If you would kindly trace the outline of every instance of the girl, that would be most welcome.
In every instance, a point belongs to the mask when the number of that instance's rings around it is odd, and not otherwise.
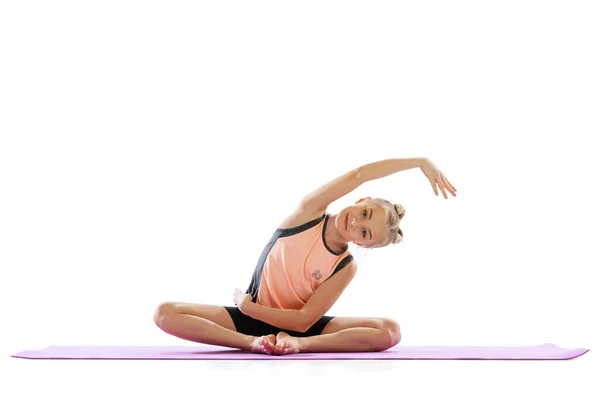
[[[330,204],[353,191],[363,183],[413,168],[420,168],[429,181],[436,196],[441,192],[448,199],[446,191],[456,197],[456,190],[437,167],[427,157],[383,160],[361,166],[320,187],[302,199],[293,213],[279,225],[259,259],[249,287],[244,294],[238,288],[232,293],[236,307],[214,305],[167,302],[159,305],[154,316],[155,324],[165,332],[185,340],[275,355],[303,352],[359,352],[382,351],[397,345],[401,338],[399,325],[391,319],[381,318],[334,317],[325,315],[334,304],[355,275],[358,266],[347,249],[349,241],[366,248],[376,248],[398,243],[404,238],[399,223],[404,215],[404,207],[380,198],[363,198],[335,215],[325,212]]]

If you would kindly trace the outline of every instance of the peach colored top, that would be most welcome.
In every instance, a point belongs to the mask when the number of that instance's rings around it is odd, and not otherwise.
[[[330,215],[326,213],[320,217],[297,227],[284,229],[280,228],[276,230],[271,239],[263,251],[258,262],[249,287],[246,292],[252,295],[252,301],[264,306],[281,309],[301,309],[321,283],[343,268],[354,259],[346,247],[342,252],[336,253],[326,244],[324,234]]]

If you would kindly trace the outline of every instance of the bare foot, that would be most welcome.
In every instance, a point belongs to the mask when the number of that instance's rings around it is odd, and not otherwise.
[[[250,350],[256,353],[265,353],[271,355],[274,353],[276,342],[276,336],[272,334],[270,335],[258,337],[252,342]]]
[[[290,336],[289,334],[283,332],[279,332],[276,337],[276,345],[274,351],[274,355],[280,355],[298,353],[300,349],[298,338]]]

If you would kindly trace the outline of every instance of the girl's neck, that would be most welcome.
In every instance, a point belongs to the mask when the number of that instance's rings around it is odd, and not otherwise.
[[[337,214],[334,215],[330,215],[326,228],[325,233],[325,239],[328,246],[333,250],[337,252],[344,250],[348,242],[344,239],[335,225],[335,221]]]

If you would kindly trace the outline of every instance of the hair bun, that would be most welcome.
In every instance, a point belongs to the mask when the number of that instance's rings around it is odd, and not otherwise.
[[[404,207],[402,205],[398,204],[394,204],[394,207],[398,215],[401,217],[404,215],[405,211]]]
[[[397,244],[403,241],[403,237],[400,233],[400,231],[398,231],[396,235],[396,236],[392,242],[393,244]]]

